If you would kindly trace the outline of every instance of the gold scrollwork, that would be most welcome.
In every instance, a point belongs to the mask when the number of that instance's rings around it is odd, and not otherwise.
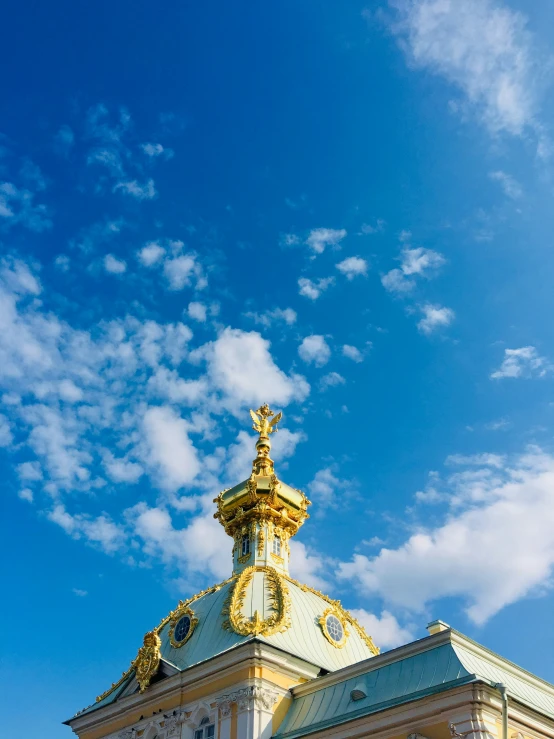
[[[244,564],[250,560],[251,556],[251,552],[249,552],[245,554],[238,557],[238,563],[240,564]]]
[[[275,553],[272,552],[271,554],[271,558],[278,564],[282,566],[284,563],[284,559],[280,556]]]
[[[169,641],[174,648],[181,648],[190,638],[195,628],[198,623],[198,619],[195,615],[193,611],[189,606],[184,605],[179,607],[173,612],[173,616],[170,623],[169,636]],[[188,631],[184,638],[180,641],[175,640],[175,629],[179,621],[186,616],[190,619],[190,625]]]
[[[322,631],[326,639],[336,648],[341,648],[345,646],[349,633],[345,622],[338,611],[332,607],[326,609],[320,618],[319,621]],[[336,639],[330,634],[328,620],[333,618],[337,620],[341,627],[342,632],[342,636],[340,639]]]
[[[242,635],[258,635],[267,636],[287,630],[290,626],[291,621],[290,616],[291,603],[287,586],[279,574],[273,567],[265,566],[252,566],[245,569],[236,580],[223,612],[228,616],[223,627]],[[264,573],[271,597],[271,606],[274,612],[267,618],[263,620],[257,610],[251,620],[247,620],[242,613],[248,587],[257,572]]]

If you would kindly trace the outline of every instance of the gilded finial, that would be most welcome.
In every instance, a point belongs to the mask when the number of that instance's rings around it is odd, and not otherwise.
[[[259,433],[259,438],[256,443],[257,456],[253,463],[253,475],[269,476],[274,474],[274,469],[273,462],[269,456],[271,446],[269,438],[270,434],[277,432],[277,425],[283,416],[281,412],[276,414],[270,408],[266,402],[255,411],[250,410],[250,414],[253,421],[253,429]]]
[[[269,434],[277,432],[276,426],[282,418],[282,411],[275,415],[275,414],[269,407],[267,403],[265,403],[256,411],[250,410],[251,417],[254,423],[252,428],[260,434],[260,437],[268,438]]]

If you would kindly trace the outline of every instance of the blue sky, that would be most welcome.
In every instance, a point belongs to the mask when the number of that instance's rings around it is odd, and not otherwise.
[[[553,197],[552,6],[482,0],[391,0],[387,3],[313,2],[244,6],[122,3],[11,5],[0,30],[4,75],[0,146],[0,458],[3,476],[3,698],[8,708],[34,694],[33,728],[46,739],[69,735],[59,722],[89,703],[129,665],[145,633],[181,598],[229,575],[231,543],[212,517],[214,495],[248,475],[254,448],[247,410],[267,401],[285,414],[273,446],[277,472],[313,500],[312,516],[294,542],[292,574],[343,599],[384,649],[424,635],[428,620],[441,619],[542,677],[553,680],[554,457]],[[18,734],[20,715],[7,711],[7,733]]]

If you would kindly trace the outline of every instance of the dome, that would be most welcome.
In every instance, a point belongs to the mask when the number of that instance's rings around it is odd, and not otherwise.
[[[290,554],[289,540],[308,517],[307,507],[311,504],[304,493],[278,480],[270,456],[269,435],[275,432],[281,413],[276,415],[265,405],[250,414],[260,435],[256,445],[257,453],[250,478],[218,495],[216,517],[233,540],[233,573],[227,580],[183,601],[144,637],[144,643],[130,667],[112,687],[97,699],[96,707],[108,704],[138,689],[144,691],[151,682],[163,676],[188,669],[251,640],[264,642],[326,671],[331,672],[374,656],[379,652],[361,625],[335,600],[291,577],[288,570]]]
[[[160,653],[162,658],[181,670],[208,659],[248,640],[257,639],[301,658],[328,671],[332,671],[376,655],[378,651],[370,638],[354,618],[336,601],[280,572],[273,567],[254,567],[244,569],[240,574],[200,595],[183,602],[162,623],[157,632],[161,640]],[[189,616],[195,625],[189,638],[180,648],[174,638],[175,628],[183,614]],[[339,623],[338,632],[343,631],[343,638],[335,640],[329,633],[327,623],[329,617],[334,617]]]

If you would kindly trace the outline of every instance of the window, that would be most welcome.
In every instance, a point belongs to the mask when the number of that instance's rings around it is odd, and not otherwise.
[[[242,556],[244,556],[250,553],[250,539],[248,535],[244,535],[242,538],[242,549],[241,547]]]
[[[174,632],[175,642],[181,642],[185,640],[190,630],[191,626],[191,620],[188,615],[184,615],[177,623]]]
[[[334,642],[339,642],[343,639],[344,635],[343,627],[340,621],[333,615],[328,615],[326,621],[327,630],[331,638]]]
[[[200,723],[200,728],[196,729],[194,735],[194,739],[213,739],[215,736],[215,725],[211,723],[209,718],[205,716]]]
[[[281,546],[282,548],[281,540],[278,536],[273,539],[272,550],[273,554],[274,554],[280,557],[281,555]]]

